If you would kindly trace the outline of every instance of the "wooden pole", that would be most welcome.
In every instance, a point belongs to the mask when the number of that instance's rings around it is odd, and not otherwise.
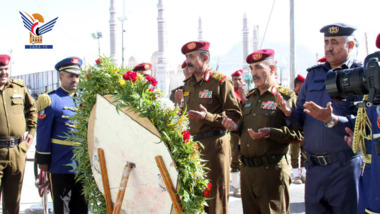
[[[169,174],[162,158],[162,156],[156,156],[155,159],[158,167],[160,171],[162,177],[164,181],[166,187],[168,191],[174,206],[177,213],[177,214],[181,214],[182,213],[182,209],[179,200],[179,198],[174,187]]]
[[[107,214],[112,214],[113,210],[113,204],[111,195],[110,191],[108,175],[105,158],[104,151],[102,148],[98,148],[97,151],[98,153],[100,166],[102,179],[103,186],[105,197],[107,210]]]
[[[117,196],[115,203],[115,208],[114,206],[113,214],[119,214],[121,209],[122,204],[125,193],[126,188],[131,170],[135,167],[135,164],[130,162],[127,162],[125,166],[121,180],[121,181]]]

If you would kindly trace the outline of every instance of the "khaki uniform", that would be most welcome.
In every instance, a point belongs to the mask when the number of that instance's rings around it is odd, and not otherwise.
[[[190,120],[190,133],[196,138],[202,135],[204,136],[213,133],[212,136],[202,138],[198,140],[203,144],[204,148],[202,151],[203,159],[207,160],[206,167],[211,168],[207,176],[212,184],[212,188],[210,194],[208,202],[209,208],[206,207],[206,212],[219,214],[224,213],[228,213],[229,182],[230,156],[230,143],[227,135],[224,134],[224,128],[222,124],[222,115],[226,115],[236,121],[240,120],[241,114],[238,103],[234,94],[232,82],[226,78],[226,76],[216,71],[210,69],[205,72],[204,77],[198,83],[193,75],[186,79],[183,91],[185,104],[188,110],[193,110],[200,111],[199,105],[201,104],[206,108],[208,112],[204,120],[198,121]],[[214,134],[219,132],[221,134]]]
[[[241,169],[241,188],[243,207],[244,213],[260,213],[264,214],[283,213],[289,213],[289,186],[291,181],[290,168],[286,158],[290,142],[302,140],[302,136],[301,132],[292,130],[287,127],[284,114],[277,107],[273,93],[278,90],[291,107],[295,106],[296,100],[295,93],[291,90],[273,85],[261,95],[258,89],[253,89],[247,96],[248,100],[244,105],[242,122],[241,127],[241,153],[243,165]],[[255,131],[265,127],[270,127],[271,131],[269,137],[260,139],[252,139],[247,130],[250,128]]]
[[[239,150],[238,148],[240,144],[240,136],[236,133],[232,132],[230,133],[231,151],[231,172],[240,172],[241,162],[239,158]],[[241,101],[238,99],[237,99],[241,110],[243,109],[243,105]],[[236,89],[234,94],[238,93]]]
[[[27,144],[22,139],[26,130],[24,129],[27,127],[30,134],[34,136],[36,132],[37,115],[36,113],[35,102],[28,92],[22,80],[9,79],[2,90],[0,90],[1,94],[0,105],[0,136],[1,140],[0,157],[0,184],[3,195],[3,213],[19,213],[19,205],[25,165],[27,148]],[[3,145],[10,138],[21,138],[19,145],[12,147]]]

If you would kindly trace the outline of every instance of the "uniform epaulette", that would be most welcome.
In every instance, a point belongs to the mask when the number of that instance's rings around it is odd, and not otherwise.
[[[213,71],[211,77],[215,79],[220,82],[222,82],[226,79],[226,75],[223,74],[219,72]]]
[[[307,68],[307,72],[309,72],[314,69],[317,68],[321,67],[325,64],[319,64],[315,65],[309,68]]]
[[[252,89],[247,93],[246,98],[247,98],[253,94],[255,93],[256,88]]]
[[[20,79],[12,79],[12,83],[14,83],[22,87],[25,87],[24,81]]]
[[[293,90],[286,88],[282,87],[278,87],[278,90],[281,94],[282,96],[286,95],[284,96],[291,97],[295,92]]]
[[[47,107],[51,105],[51,99],[48,94],[49,93],[50,93],[49,91],[48,93],[44,93],[40,95],[39,96],[37,100],[37,102],[36,106],[38,111],[44,110]]]

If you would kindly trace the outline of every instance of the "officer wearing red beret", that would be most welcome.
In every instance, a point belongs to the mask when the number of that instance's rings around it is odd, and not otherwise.
[[[301,184],[306,182],[306,170],[305,168],[306,154],[302,143],[293,143],[295,144],[290,144],[290,155],[291,159],[292,173],[294,180],[293,182],[296,184]],[[294,80],[294,92],[298,95],[305,80],[306,79],[302,75],[298,74],[296,78]],[[300,164],[299,162],[299,156],[301,160]],[[301,168],[298,167],[301,166]]]
[[[227,129],[236,132],[240,135],[241,143],[240,152],[242,164],[241,171],[241,188],[243,208],[244,213],[264,213],[269,214],[280,213],[282,214],[289,213],[289,186],[291,181],[290,170],[286,156],[289,148],[289,143],[302,140],[302,134],[298,131],[290,129],[286,126],[286,118],[280,109],[278,109],[275,100],[275,94],[281,93],[291,106],[295,106],[296,96],[292,90],[278,86],[275,79],[275,69],[274,50],[270,49],[263,49],[254,52],[247,57],[246,61],[250,66],[252,76],[256,87],[247,94],[247,100],[243,109],[243,116],[239,125],[226,116],[221,124]]]
[[[188,111],[188,115],[190,123],[190,132],[194,140],[202,143],[204,147],[202,151],[203,159],[207,160],[206,165],[210,170],[207,175],[212,185],[212,188],[209,196],[210,200],[207,201],[208,205],[205,209],[207,213],[216,214],[228,213],[228,203],[230,184],[230,143],[225,129],[222,125],[222,116],[226,115],[235,121],[239,121],[241,117],[241,112],[233,88],[232,82],[223,74],[211,69],[208,63],[210,58],[209,49],[210,43],[205,41],[194,41],[185,44],[182,48],[182,52],[186,57],[186,63],[189,70],[192,75],[185,80],[183,91],[184,103]]]
[[[181,106],[183,103],[183,86],[179,86],[171,91],[171,94],[169,98],[171,101],[177,105]],[[181,66],[185,79],[189,77],[191,74],[188,69],[187,66],[186,62],[185,60]]]
[[[153,72],[152,74],[152,64],[148,63],[141,63],[137,65],[136,65],[134,69],[132,70],[135,72],[137,72],[143,75],[144,76],[152,76]]]
[[[19,213],[19,205],[21,194],[21,190],[24,173],[26,157],[26,153],[33,141],[37,125],[37,115],[35,105],[35,101],[29,93],[23,81],[9,78],[9,72],[10,56],[6,55],[0,55],[0,187],[3,197],[3,213],[8,214]],[[28,133],[24,141],[23,137],[27,127]]]
[[[231,146],[231,157],[232,155],[231,164],[231,178],[234,196],[241,198],[240,179],[240,170],[241,162],[239,159],[239,153],[238,148],[240,144],[240,139],[239,135],[235,133],[231,133],[230,136]],[[236,96],[240,105],[241,110],[246,100],[243,86],[244,84],[243,70],[238,70],[231,74],[235,95]]]

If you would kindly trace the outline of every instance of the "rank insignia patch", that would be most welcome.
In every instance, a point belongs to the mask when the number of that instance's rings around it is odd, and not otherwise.
[[[212,91],[210,91],[206,89],[207,90],[201,91],[200,90],[199,97],[200,98],[212,98]]]
[[[38,113],[38,117],[39,119],[43,119],[46,118],[46,114],[45,114],[44,110],[39,110]]]
[[[185,96],[189,96],[189,91],[187,91],[183,93],[184,98]]]
[[[263,102],[261,108],[263,109],[276,110],[277,104],[273,101],[266,101],[268,102]]]

